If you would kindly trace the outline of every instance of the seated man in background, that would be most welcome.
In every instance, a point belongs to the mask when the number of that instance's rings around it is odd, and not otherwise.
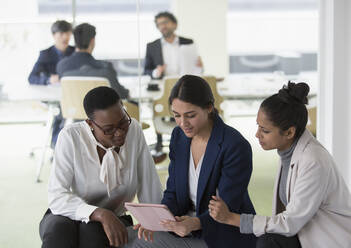
[[[155,17],[155,25],[162,35],[162,37],[154,41],[147,44],[144,70],[144,74],[150,75],[154,79],[161,79],[165,76],[181,76],[181,61],[180,54],[181,56],[180,47],[183,45],[187,45],[194,44],[193,40],[176,35],[175,31],[177,28],[177,18],[171,13],[166,11],[158,13]],[[166,154],[162,152],[162,135],[157,132],[157,142],[155,148],[152,152],[153,156],[158,157],[160,162],[166,158]],[[200,57],[198,57],[197,66],[201,69],[203,69],[203,65]],[[189,72],[190,74],[194,74],[194,72]]]
[[[40,55],[31,72],[28,79],[30,84],[35,84],[44,85],[51,84],[59,82],[59,78],[56,71],[56,67],[58,62],[65,57],[70,56],[74,51],[74,47],[69,45],[69,41],[72,34],[72,25],[66,21],[62,20],[59,20],[52,24],[51,29],[52,34],[54,39],[54,45],[44,50],[40,51]]]
[[[59,78],[56,71],[56,67],[58,62],[65,57],[70,56],[74,51],[74,47],[69,46],[69,41],[72,34],[72,25],[64,20],[59,20],[52,24],[51,29],[52,34],[54,39],[54,45],[44,50],[40,51],[40,55],[31,72],[28,79],[30,84],[41,85],[45,85],[59,83]],[[54,148],[56,143],[57,137],[64,124],[64,122],[61,113],[55,117],[53,124],[51,147]]]
[[[117,73],[110,62],[100,60],[96,60],[92,55],[95,46],[95,42],[96,28],[88,23],[84,23],[77,26],[73,31],[76,48],[76,52],[71,56],[60,61],[57,66],[57,71],[60,78],[64,76],[84,76],[103,77],[108,79],[112,88],[116,90],[123,100],[129,97],[129,91],[121,85],[119,83],[117,77]]]

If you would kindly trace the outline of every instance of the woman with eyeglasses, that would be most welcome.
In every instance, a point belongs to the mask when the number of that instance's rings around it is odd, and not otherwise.
[[[121,100],[116,91],[108,87],[98,87],[88,92],[84,99],[84,108],[88,117],[86,121],[74,123],[64,128],[61,132],[55,149],[54,160],[48,187],[49,208],[45,214],[40,224],[40,235],[43,242],[42,247],[59,248],[84,247],[126,247],[133,242],[135,232],[130,228],[133,224],[131,217],[125,214],[124,203],[132,201],[137,194],[139,202],[152,203],[159,203],[161,199],[161,184],[150,153],[140,126],[135,119],[131,119],[123,107]]]
[[[255,247],[256,239],[254,235],[242,235],[237,228],[214,221],[209,214],[208,205],[212,195],[218,195],[229,205],[231,210],[241,213],[254,214],[255,210],[250,199],[247,188],[249,183],[252,171],[252,153],[250,144],[238,131],[224,123],[214,106],[214,98],[210,86],[203,78],[192,75],[185,75],[179,79],[171,91],[169,98],[169,105],[178,126],[173,130],[170,145],[170,154],[169,177],[162,201],[176,217],[176,221],[162,221],[163,226],[175,235],[165,232],[151,232],[137,224],[139,239],[134,247],[147,248],[172,248],[183,247],[204,248],[208,247],[212,248],[240,247],[251,248]]]
[[[304,83],[297,84],[290,82],[278,92],[263,101],[258,111],[257,120],[258,129],[256,135],[260,144],[264,150],[276,149],[280,157],[279,173],[276,179],[273,206],[273,215],[269,217],[249,214],[241,214],[231,210],[223,200],[213,195],[209,205],[210,216],[221,223],[240,228],[241,233],[250,234],[254,233],[258,237],[257,248],[351,248],[351,195],[341,174],[331,155],[311,134],[306,128],[308,113],[305,105],[308,101],[307,97],[310,87]]]

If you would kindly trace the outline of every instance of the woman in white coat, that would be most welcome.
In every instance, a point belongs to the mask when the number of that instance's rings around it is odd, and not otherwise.
[[[241,233],[253,233],[258,237],[257,248],[296,247],[309,248],[313,247],[324,248],[351,248],[351,195],[332,157],[328,152],[311,134],[306,128],[308,113],[306,107],[309,88],[307,84],[303,83],[294,84],[290,82],[277,93],[264,100],[260,107],[257,118],[258,129],[256,135],[263,150],[277,149],[280,159],[280,167],[275,186],[273,205],[273,215],[269,217],[256,215],[238,214],[229,211],[227,206],[220,198],[213,196],[209,206],[210,215],[219,222],[240,227]]]

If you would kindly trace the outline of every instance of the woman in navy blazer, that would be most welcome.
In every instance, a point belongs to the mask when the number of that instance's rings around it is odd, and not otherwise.
[[[247,188],[249,183],[252,171],[252,153],[250,144],[238,131],[224,123],[214,107],[214,99],[210,88],[205,80],[196,76],[186,75],[181,77],[172,90],[168,101],[178,126],[173,131],[170,144],[170,154],[169,177],[162,201],[176,217],[177,221],[164,221],[163,225],[180,237],[164,232],[158,232],[152,233],[139,226],[139,239],[143,236],[145,240],[153,239],[153,243],[140,240],[137,246],[144,247],[195,247],[255,247],[256,239],[253,235],[246,235],[240,234],[239,228],[217,222],[209,215],[208,207],[211,196],[216,195],[225,201],[232,211],[255,214],[255,210],[250,200]]]

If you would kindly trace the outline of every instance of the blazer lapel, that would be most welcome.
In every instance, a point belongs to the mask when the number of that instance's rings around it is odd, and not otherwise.
[[[55,49],[56,49],[53,45],[49,51],[50,55],[49,58],[51,58],[51,63],[57,63],[59,60],[58,54],[57,53]]]
[[[299,139],[291,158],[290,166],[287,180],[286,191],[287,200],[289,203],[290,199],[290,193],[293,186],[292,184],[291,186],[292,181],[292,177],[295,173],[296,175],[297,166],[296,168],[299,158],[301,157],[304,150],[307,145],[312,138],[312,136],[310,132],[306,129],[302,135]]]
[[[218,115],[215,119],[214,124],[210,138],[207,145],[199,177],[197,192],[197,200],[196,213],[199,210],[200,202],[205,191],[205,189],[213,169],[215,166],[217,157],[220,151],[220,144],[223,139],[224,128],[224,124]]]
[[[164,64],[162,50],[161,39],[158,39],[156,43],[155,44],[155,59],[156,65],[162,65]]]
[[[177,198],[179,203],[180,201],[184,208],[188,205],[189,197],[189,190],[188,173],[190,153],[190,149],[191,139],[188,138],[183,134],[177,145],[177,155],[175,168],[176,174],[176,185],[177,189],[176,191],[180,193]]]

